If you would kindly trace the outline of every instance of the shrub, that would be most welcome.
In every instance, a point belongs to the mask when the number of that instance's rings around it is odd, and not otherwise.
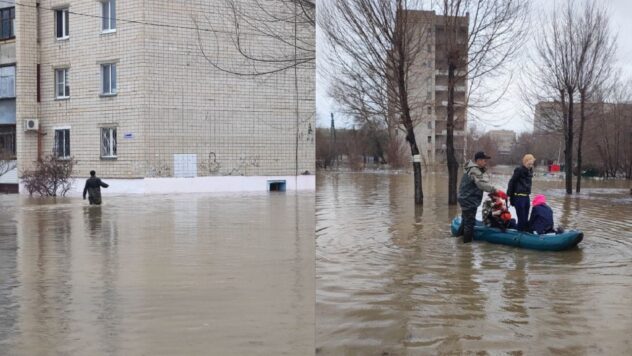
[[[76,162],[73,158],[67,159],[59,159],[53,155],[49,155],[42,160],[37,162],[34,170],[27,170],[23,171],[20,178],[30,195],[36,193],[42,196],[65,196],[72,186],[72,180],[70,177],[73,171],[74,166]]]

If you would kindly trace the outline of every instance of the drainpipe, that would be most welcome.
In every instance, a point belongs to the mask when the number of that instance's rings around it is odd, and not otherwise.
[[[43,134],[41,133],[39,129],[38,129],[36,133],[37,135],[37,161],[40,162],[42,161],[41,157],[42,147],[42,138]]]

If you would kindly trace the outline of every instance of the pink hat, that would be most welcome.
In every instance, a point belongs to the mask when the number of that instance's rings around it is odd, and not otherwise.
[[[537,206],[541,205],[546,204],[546,197],[543,195],[536,195],[533,200],[532,202],[532,206]]]

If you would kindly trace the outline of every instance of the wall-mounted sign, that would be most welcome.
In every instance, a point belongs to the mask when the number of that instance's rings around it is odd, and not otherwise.
[[[124,139],[132,139],[134,138],[134,134],[129,132],[125,132],[127,133],[124,133]]]

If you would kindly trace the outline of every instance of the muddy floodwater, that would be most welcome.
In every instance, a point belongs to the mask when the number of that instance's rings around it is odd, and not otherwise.
[[[496,355],[632,355],[632,198],[629,181],[585,181],[583,193],[569,197],[565,196],[561,178],[535,177],[533,192],[546,194],[555,214],[556,223],[585,231],[584,241],[576,249],[560,252],[539,252],[481,242],[463,244],[459,238],[450,237],[449,222],[460,210],[447,206],[447,177],[442,174],[426,174],[423,181],[425,200],[423,208],[414,209],[412,180],[409,174],[334,173],[325,171],[317,177],[316,222],[316,347],[319,355],[416,355],[457,354]],[[494,174],[491,181],[504,188],[511,177],[507,174]]]
[[[273,194],[229,196],[198,195],[109,197],[105,191],[103,207],[90,207],[80,199],[37,200],[14,196],[0,195],[0,355],[305,355],[314,353],[314,195]]]

